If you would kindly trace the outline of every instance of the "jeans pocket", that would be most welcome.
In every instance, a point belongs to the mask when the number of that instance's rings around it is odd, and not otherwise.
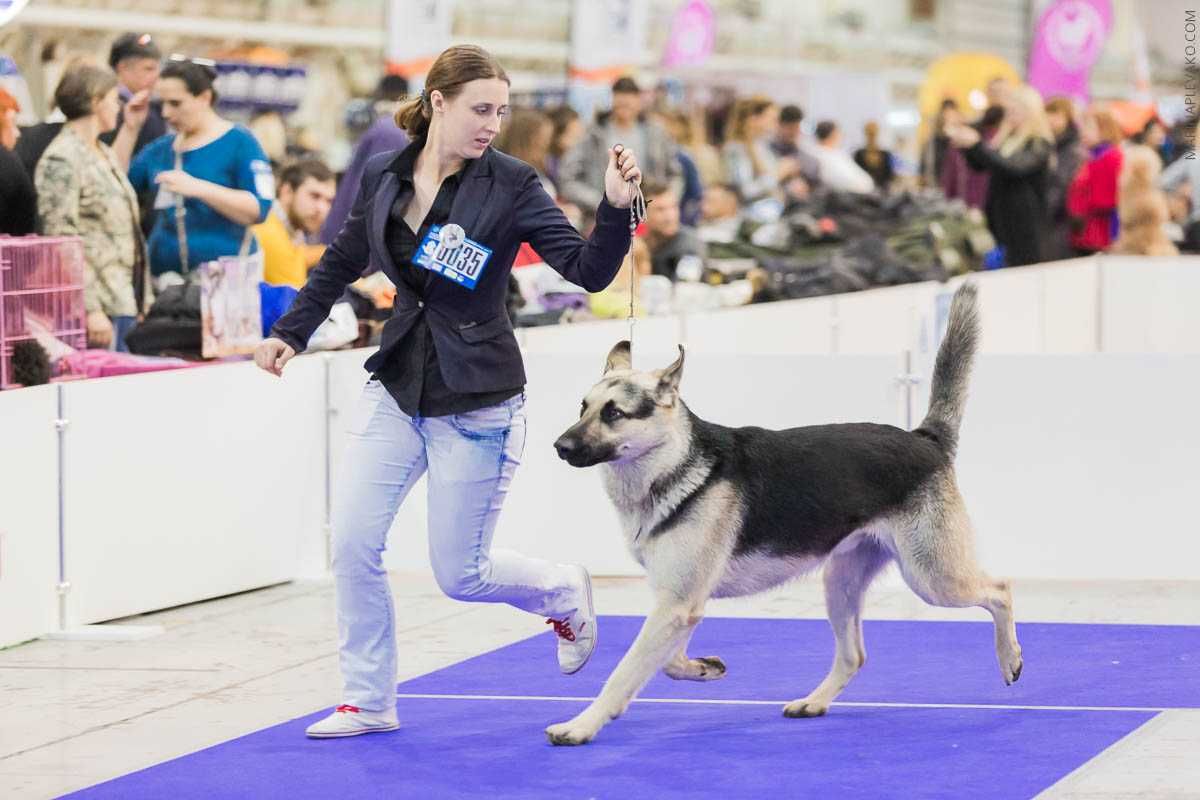
[[[512,400],[464,413],[452,415],[451,424],[460,434],[469,438],[496,438],[505,435],[511,428],[514,411]]]
[[[366,385],[354,405],[347,419],[346,432],[352,435],[360,436],[365,434],[381,401],[382,384],[377,380],[371,380]]]

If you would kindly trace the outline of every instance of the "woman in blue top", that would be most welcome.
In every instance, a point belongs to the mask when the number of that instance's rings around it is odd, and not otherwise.
[[[216,70],[210,65],[193,60],[170,60],[163,69],[157,87],[163,106],[163,116],[176,133],[160,137],[143,149],[130,166],[129,180],[139,194],[155,191],[157,219],[148,244],[151,270],[156,279],[168,272],[182,273],[221,256],[237,255],[249,226],[265,221],[274,199],[274,182],[268,158],[249,130],[221,118],[214,110]],[[180,203],[184,209],[183,220],[187,244],[181,254],[177,213]]]

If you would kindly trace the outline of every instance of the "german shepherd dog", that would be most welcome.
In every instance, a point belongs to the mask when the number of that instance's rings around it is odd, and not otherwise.
[[[560,457],[576,468],[601,464],[606,490],[617,509],[628,548],[645,570],[656,601],[636,639],[605,684],[598,698],[575,718],[545,729],[553,745],[589,743],[606,723],[620,716],[657,669],[678,680],[709,681],[722,677],[727,669],[719,657],[690,657],[686,648],[710,598],[752,595],[779,585],[822,565],[828,617],[837,641],[830,673],[812,692],[783,706],[786,718],[821,716],[865,662],[861,620],[864,591],[885,566],[894,560],[908,586],[928,604],[946,607],[984,607],[994,618],[996,651],[1003,680],[1010,685],[1022,672],[1022,656],[1015,629],[1009,583],[986,576],[974,560],[971,524],[955,481],[954,457],[978,335],[976,288],[966,283],[954,294],[946,334],[936,357],[929,414],[915,431],[868,423],[819,425],[776,431],[754,427],[728,428],[696,418],[678,396],[685,354],[663,370],[633,371],[629,341],[618,343],[609,354],[602,378],[583,399],[580,419],[554,443]]]

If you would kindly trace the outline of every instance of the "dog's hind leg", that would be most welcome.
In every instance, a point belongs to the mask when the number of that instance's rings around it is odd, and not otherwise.
[[[581,713],[569,721],[550,726],[545,730],[550,742],[557,745],[578,745],[590,741],[605,724],[621,715],[642,687],[664,664],[671,654],[677,652],[700,621],[704,603],[693,603],[662,597],[647,617],[635,641],[606,682],[599,696]]]
[[[725,676],[727,670],[723,660],[716,656],[710,656],[691,658],[687,655],[687,650],[691,637],[690,632],[681,646],[675,654],[671,656],[663,669],[663,673],[668,677],[677,680],[685,680],[706,682],[716,680]]]
[[[1021,648],[1016,635],[1009,581],[991,578],[978,567],[973,552],[973,530],[963,502],[952,476],[947,475],[908,524],[894,534],[900,572],[911,589],[928,604],[944,607],[982,607],[992,615],[995,628],[995,647],[1002,677],[1007,685],[1020,678],[1023,664]]]
[[[891,560],[891,554],[871,536],[860,534],[855,542],[847,541],[828,558],[823,575],[828,618],[835,637],[836,648],[831,669],[821,684],[806,697],[794,701],[784,706],[783,715],[794,718],[823,716],[833,701],[865,663],[866,655],[862,634],[861,615],[863,598],[870,583]]]

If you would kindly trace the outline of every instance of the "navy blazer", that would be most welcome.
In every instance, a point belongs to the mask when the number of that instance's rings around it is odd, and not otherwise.
[[[423,314],[431,329],[443,377],[450,390],[466,393],[491,392],[526,384],[522,358],[505,306],[510,270],[522,242],[528,242],[548,264],[568,280],[594,293],[610,285],[630,245],[629,212],[601,201],[591,237],[584,240],[545,191],[533,167],[490,148],[465,171],[447,222],[461,225],[467,237],[491,249],[493,254],[473,291],[439,275],[429,282],[424,298],[416,295],[400,277],[400,271],[421,266],[394,263],[385,243],[385,228],[391,207],[402,190],[399,177],[388,168],[400,151],[384,152],[367,161],[359,193],[345,225],[314,268],[289,311],[276,322],[270,333],[300,352],[346,288],[370,265],[382,269],[396,286],[397,293],[392,314],[383,329],[380,349],[364,364],[369,373],[379,371],[390,354]]]

